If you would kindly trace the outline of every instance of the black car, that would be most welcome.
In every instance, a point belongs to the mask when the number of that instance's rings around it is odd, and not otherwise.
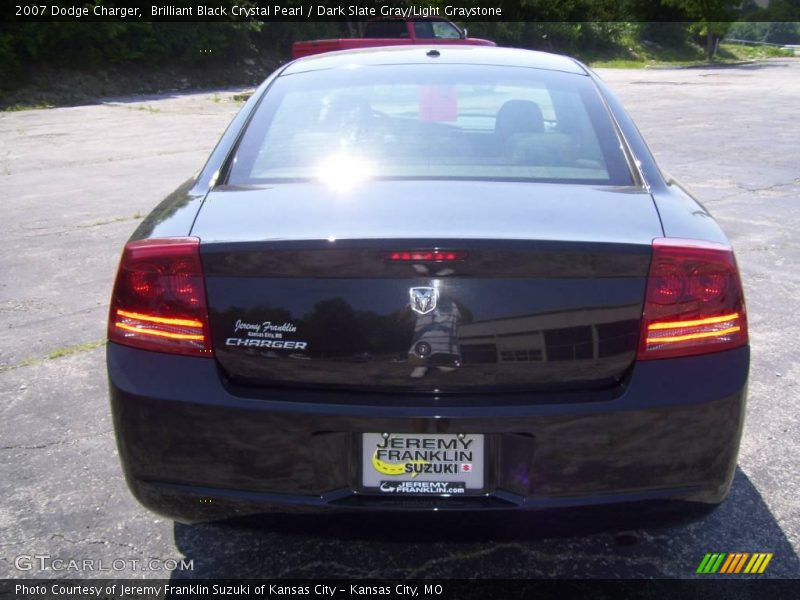
[[[570,57],[498,48],[415,47],[334,53],[293,61],[267,78],[237,115],[200,173],[163,201],[143,222],[124,249],[111,302],[107,359],[111,401],[120,455],[129,486],[139,501],[152,510],[186,522],[281,510],[422,510],[537,509],[654,500],[680,500],[712,506],[722,501],[731,485],[743,423],[750,352],[743,292],[732,248],[711,215],[674,181],[663,176],[633,123],[599,77]]]

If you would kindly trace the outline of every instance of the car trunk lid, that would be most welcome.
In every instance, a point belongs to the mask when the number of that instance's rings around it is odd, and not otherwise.
[[[431,181],[427,182],[371,182],[343,195],[317,184],[283,184],[257,189],[218,188],[208,196],[191,234],[200,237],[215,354],[226,375],[243,385],[413,392],[432,394],[597,388],[619,385],[635,358],[652,239],[663,235],[650,195],[637,188],[596,188],[574,185]],[[435,249],[453,251],[455,260],[439,255],[412,254]]]

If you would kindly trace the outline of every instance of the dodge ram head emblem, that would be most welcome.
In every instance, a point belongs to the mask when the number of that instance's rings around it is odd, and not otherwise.
[[[438,293],[437,288],[431,287],[416,287],[409,290],[410,296],[410,302],[412,310],[417,313],[423,315],[432,312],[437,307]]]

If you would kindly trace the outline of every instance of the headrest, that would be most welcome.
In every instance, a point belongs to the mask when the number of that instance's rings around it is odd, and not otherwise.
[[[525,100],[509,100],[502,105],[496,117],[495,130],[496,135],[503,139],[507,139],[511,135],[517,133],[544,133],[544,122],[542,112],[536,103]]]

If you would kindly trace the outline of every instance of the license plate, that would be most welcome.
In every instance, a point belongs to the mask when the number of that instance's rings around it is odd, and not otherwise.
[[[365,433],[362,437],[362,485],[370,491],[392,494],[455,495],[484,489],[484,436],[480,434],[445,434]]]

